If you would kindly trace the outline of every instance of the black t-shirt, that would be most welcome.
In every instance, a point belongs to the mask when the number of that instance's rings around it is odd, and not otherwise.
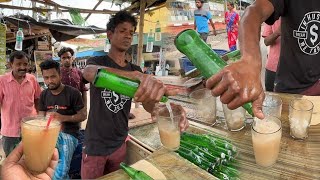
[[[296,93],[301,93],[316,82],[320,77],[320,0],[269,0],[273,5],[275,10],[273,14],[267,19],[266,24],[273,24],[281,15],[281,48],[280,59],[277,70],[275,91],[279,92]]]
[[[131,98],[126,96],[121,95],[103,88],[98,88],[91,84],[90,85],[90,108],[88,120],[85,132],[84,148],[84,152],[90,155],[102,156],[111,154],[123,144],[128,134],[128,117],[131,107]],[[114,68],[127,71],[141,71],[140,67],[129,63],[124,67],[122,67],[117,64],[108,56],[104,56],[100,57],[93,57],[87,60],[87,65],[96,65]]]
[[[56,110],[58,114],[65,115],[74,115],[80,110],[85,107],[84,106],[84,105],[80,91],[70,86],[66,85],[65,86],[61,93],[57,95],[52,94],[50,90],[49,89],[43,90],[40,96],[39,111],[51,111]],[[80,127],[80,123],[76,122],[63,122],[62,125],[62,132],[72,135],[78,138],[78,135]]]

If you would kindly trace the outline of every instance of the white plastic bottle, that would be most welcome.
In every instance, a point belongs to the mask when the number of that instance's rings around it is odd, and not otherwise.
[[[23,30],[22,28],[19,28],[16,35],[16,39],[15,50],[20,51],[22,51],[23,45],[23,41],[24,37]]]
[[[155,41],[161,41],[161,26],[159,21],[157,21],[155,28]]]
[[[104,52],[109,52],[109,51],[111,47],[111,45],[109,41],[108,37],[106,37],[104,47]]]
[[[154,32],[153,34],[152,30],[151,28],[148,34],[147,41],[146,52],[152,52],[153,50],[153,46],[154,36]]]

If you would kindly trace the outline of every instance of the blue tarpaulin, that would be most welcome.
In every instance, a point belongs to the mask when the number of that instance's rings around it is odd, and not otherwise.
[[[107,53],[102,50],[96,51],[98,50],[87,50],[89,51],[84,51],[76,53],[76,57],[74,58],[79,59],[84,59],[88,57],[99,56],[105,56]],[[60,57],[54,57],[53,60],[60,61]]]

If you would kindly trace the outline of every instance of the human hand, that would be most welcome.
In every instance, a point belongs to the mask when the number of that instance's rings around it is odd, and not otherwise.
[[[235,109],[244,104],[248,102],[253,102],[253,111],[254,115],[260,119],[264,119],[264,115],[262,111],[262,105],[265,95],[262,87],[260,75],[261,71],[261,65],[258,63],[251,63],[254,62],[259,62],[258,60],[254,61],[245,61],[246,57],[242,57],[240,60],[233,63],[225,67],[225,68],[215,75],[214,75],[207,80],[206,87],[211,90],[212,95],[219,96],[222,103],[227,104],[229,109]]]
[[[34,175],[27,169],[24,159],[22,158],[23,154],[23,146],[21,142],[10,154],[5,160],[2,167],[1,174],[2,179],[7,180],[12,180],[10,179],[19,180],[27,180],[25,179],[34,180],[48,180],[53,178],[55,168],[56,167],[58,163],[59,157],[57,149],[55,149],[51,160],[49,166],[45,171],[45,172],[40,174]]]
[[[160,101],[162,96],[164,95],[171,96],[175,95],[179,92],[176,90],[168,90],[162,82],[151,75],[139,73],[138,78],[140,80],[140,84],[137,91],[136,92],[134,98],[135,102],[141,102],[150,104],[151,103],[156,103]]]
[[[179,124],[180,130],[182,132],[186,130],[189,126],[189,122],[187,118],[186,117],[186,112],[182,106],[181,105],[177,105],[173,103],[170,103],[170,104],[172,108],[173,109],[177,108],[180,112],[181,110],[181,116]]]

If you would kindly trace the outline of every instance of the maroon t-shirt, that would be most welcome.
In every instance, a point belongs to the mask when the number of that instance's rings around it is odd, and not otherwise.
[[[79,69],[73,68],[70,69],[63,67],[60,68],[62,79],[62,83],[66,85],[68,85],[77,89],[81,92],[87,91],[88,90],[83,82],[82,72]]]

